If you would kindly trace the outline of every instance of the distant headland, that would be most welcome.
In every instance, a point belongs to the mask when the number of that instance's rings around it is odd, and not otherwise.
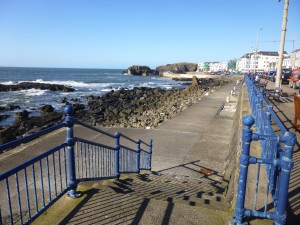
[[[179,62],[181,63],[176,63],[163,65],[159,66],[154,69],[151,69],[150,67],[143,65],[137,65],[129,66],[127,70],[123,71],[124,74],[142,76],[154,75],[165,76],[165,72],[171,73],[174,74],[185,74],[191,72],[196,72],[197,68],[197,64],[195,63]]]

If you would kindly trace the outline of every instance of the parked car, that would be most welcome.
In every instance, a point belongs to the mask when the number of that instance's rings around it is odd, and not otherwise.
[[[283,69],[281,75],[281,82],[282,84],[286,83],[290,83],[289,82],[291,75],[291,70],[287,69]],[[275,82],[277,73],[276,71],[269,71],[268,74],[268,79],[273,82]]]
[[[291,73],[292,71],[288,69],[283,69],[282,72],[281,77],[281,81],[282,85],[284,83],[289,83],[290,77],[291,77]]]
[[[300,71],[300,68],[296,68],[298,69],[293,69],[291,72],[291,74],[289,82],[289,87],[293,88],[294,89],[299,88]]]
[[[276,76],[276,71],[272,70],[271,69],[268,73],[268,79],[273,82],[275,82]]]

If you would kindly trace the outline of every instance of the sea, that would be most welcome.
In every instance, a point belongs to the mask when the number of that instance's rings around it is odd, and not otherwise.
[[[63,92],[44,90],[33,89],[7,92],[2,92],[0,98],[0,106],[14,105],[22,107],[21,108],[10,112],[0,111],[0,115],[5,114],[9,115],[9,117],[0,121],[0,126],[4,127],[13,123],[13,118],[12,114],[17,111],[26,110],[30,112],[30,115],[37,115],[41,112],[37,109],[44,104],[50,104],[58,111],[63,109],[64,105],[61,101],[66,98],[67,100],[74,99],[85,99],[81,97],[93,95],[96,96],[100,96],[104,95],[112,90],[119,90],[120,88],[131,89],[135,87],[148,87],[155,88],[159,87],[163,89],[181,88],[185,86],[180,82],[174,80],[153,75],[154,76],[130,76],[126,74],[123,74],[124,69],[86,69],[54,68],[32,68],[10,67],[0,67],[0,84],[16,84],[22,82],[30,82],[54,84],[59,84],[73,87],[76,91],[72,92]]]

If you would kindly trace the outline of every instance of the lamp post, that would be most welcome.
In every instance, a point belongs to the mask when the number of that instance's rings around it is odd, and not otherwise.
[[[254,76],[256,74],[256,70],[257,58],[258,44],[259,31],[263,29],[264,28],[259,28],[258,30],[257,28],[256,43],[255,55],[254,62]]]

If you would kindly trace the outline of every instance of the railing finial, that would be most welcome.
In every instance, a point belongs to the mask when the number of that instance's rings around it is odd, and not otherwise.
[[[242,118],[242,122],[247,128],[251,128],[251,127],[255,122],[254,116],[253,118],[251,115],[247,115]]]
[[[66,107],[65,105],[64,112],[67,116],[71,116],[73,113],[73,106],[71,105],[67,105]]]

